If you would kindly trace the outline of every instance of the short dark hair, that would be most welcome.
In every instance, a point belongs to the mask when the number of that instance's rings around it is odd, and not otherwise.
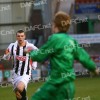
[[[21,29],[17,31],[16,34],[17,36],[17,33],[24,33],[25,34],[24,30]]]

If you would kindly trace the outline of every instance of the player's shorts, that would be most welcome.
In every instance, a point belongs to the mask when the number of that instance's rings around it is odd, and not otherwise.
[[[75,91],[74,82],[70,82],[59,84],[54,85],[46,82],[42,87],[38,89],[34,95],[33,95],[31,100],[73,100]]]
[[[16,74],[14,74],[13,78],[12,83],[14,87],[14,90],[16,88],[19,82],[23,82],[25,85],[25,89],[27,89],[27,84],[29,83],[30,79],[30,75],[24,75],[20,76]]]

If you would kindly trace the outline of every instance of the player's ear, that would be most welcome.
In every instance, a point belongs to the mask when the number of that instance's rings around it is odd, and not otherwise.
[[[26,38],[26,34],[24,34],[25,40]]]
[[[55,27],[56,27],[54,22],[53,24],[52,22],[52,32],[55,33]]]

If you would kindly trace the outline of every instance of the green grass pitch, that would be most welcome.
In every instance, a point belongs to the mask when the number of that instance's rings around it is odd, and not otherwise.
[[[75,82],[76,87],[76,91],[74,100],[100,100],[100,77],[97,78],[97,77],[93,78],[77,78]],[[13,89],[10,85],[10,87],[0,87],[0,100],[16,100],[15,98],[15,94],[13,93]],[[28,94],[29,100],[30,100],[30,99],[32,95],[37,89],[38,88],[44,83],[42,82],[37,82],[35,83],[30,83],[28,87],[27,96]]]

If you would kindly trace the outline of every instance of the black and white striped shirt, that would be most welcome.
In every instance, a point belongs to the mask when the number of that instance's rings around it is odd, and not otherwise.
[[[14,61],[13,64],[13,68],[14,72],[18,75],[22,75],[21,76],[25,74],[30,75],[31,75],[31,70],[32,68],[31,67],[29,54],[26,54],[24,51],[24,50],[26,47],[30,47],[34,49],[33,50],[37,49],[37,47],[25,40],[26,41],[26,45],[22,47],[19,47],[17,40],[15,43],[11,43],[8,48],[10,52],[10,55],[13,56]],[[37,66],[37,62],[33,62],[33,64],[32,64],[35,68]]]

